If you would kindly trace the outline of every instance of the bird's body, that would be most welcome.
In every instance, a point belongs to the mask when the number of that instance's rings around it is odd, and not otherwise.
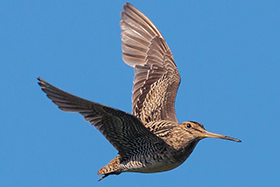
[[[146,173],[150,173],[166,171],[170,170],[175,168],[184,162],[193,150],[199,139],[187,139],[188,134],[182,129],[182,126],[176,123],[162,120],[163,121],[150,122],[146,127],[157,136],[161,138],[165,142],[159,147],[162,148],[155,151],[153,151],[153,145],[140,152],[140,154],[136,154],[128,160],[121,162],[118,166],[119,171],[116,171],[116,173],[125,171]],[[103,170],[103,167],[99,172],[99,174],[107,174],[108,170],[106,165]],[[118,156],[112,161],[118,160]],[[193,121],[188,123],[194,123]]]
[[[112,174],[119,174],[123,172],[134,172],[149,173],[167,171],[175,168],[184,162],[192,152],[195,147],[200,140],[207,137],[219,138],[231,140],[239,142],[240,140],[226,136],[207,132],[200,123],[191,121],[184,122],[180,124],[177,120],[175,113],[174,105],[177,91],[180,83],[180,76],[175,63],[171,52],[162,35],[150,20],[144,14],[128,3],[124,5],[124,10],[121,14],[122,41],[123,59],[125,63],[134,68],[135,72],[132,101],[133,105],[133,114],[129,114],[119,110],[80,98],[63,91],[53,86],[42,79],[38,78],[41,88],[47,95],[62,111],[75,112],[82,114],[84,118],[97,128],[118,151],[118,155],[105,166],[98,171],[98,174],[104,175],[101,179]]]

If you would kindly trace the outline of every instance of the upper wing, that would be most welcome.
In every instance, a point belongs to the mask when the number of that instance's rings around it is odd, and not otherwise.
[[[155,135],[146,128],[143,125],[137,118],[125,112],[102,105],[83,99],[63,91],[57,88],[46,82],[42,79],[38,77],[39,83],[42,89],[47,95],[61,110],[71,112],[77,112],[83,115],[86,121],[88,121],[97,128],[118,151],[123,160],[127,159],[131,156],[144,151],[149,147],[153,148],[154,151],[158,151],[163,148],[164,141]]]
[[[121,16],[122,42],[123,58],[124,62],[130,66],[134,67],[135,72],[132,102],[133,102],[133,114],[140,119],[145,124],[150,121],[163,120],[168,120],[178,122],[175,113],[174,105],[177,92],[180,82],[180,76],[175,63],[174,64],[173,56],[168,46],[160,32],[155,26],[147,17],[134,7],[127,2],[124,6],[124,11],[122,11]]]

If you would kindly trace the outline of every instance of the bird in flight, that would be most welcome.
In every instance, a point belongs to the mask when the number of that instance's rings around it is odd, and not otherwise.
[[[165,40],[160,32],[152,22],[141,12],[129,3],[126,3],[122,12],[120,25],[122,30],[121,37],[122,41],[123,61],[128,65],[134,68],[135,73],[133,82],[134,84],[132,92],[132,114],[100,104],[75,96],[55,87],[42,79],[38,78],[39,84],[41,88],[58,108],[64,111],[80,113],[91,125],[95,126],[118,151],[118,155],[105,166],[98,171],[98,175],[104,175],[98,180],[101,180],[110,175],[125,172],[131,172],[150,173],[166,171],[173,169],[180,165],[186,160],[200,140],[207,137],[224,139],[238,142],[242,142],[238,139],[206,131],[204,127],[201,123],[190,121],[179,123],[176,117],[174,106],[176,96],[180,81],[180,76],[171,52]]]

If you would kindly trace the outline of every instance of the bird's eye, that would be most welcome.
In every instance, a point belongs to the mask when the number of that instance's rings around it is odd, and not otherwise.
[[[189,122],[187,125],[188,128],[191,128],[191,124]]]

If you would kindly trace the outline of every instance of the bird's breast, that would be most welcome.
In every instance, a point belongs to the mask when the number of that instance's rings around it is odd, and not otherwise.
[[[143,155],[137,159],[134,159],[128,162],[124,165],[126,171],[132,172],[149,173],[161,172],[171,170],[177,167],[183,163],[188,157],[191,153],[191,151],[178,150],[170,149],[172,150],[168,149],[163,153],[158,153],[155,155]]]

